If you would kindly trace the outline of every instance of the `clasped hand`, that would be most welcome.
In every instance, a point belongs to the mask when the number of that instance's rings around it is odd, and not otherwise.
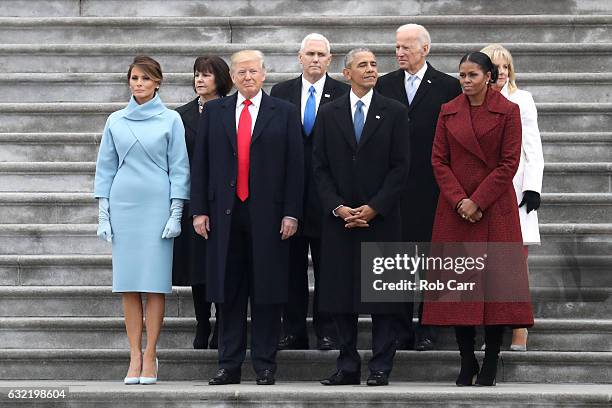
[[[477,204],[470,199],[466,198],[460,201],[457,206],[457,214],[467,221],[474,223],[480,221],[483,215]]]
[[[345,224],[345,228],[365,228],[369,227],[369,223],[377,214],[376,210],[368,205],[363,205],[356,208],[352,208],[347,206],[343,206],[336,210],[336,214],[344,220]]]

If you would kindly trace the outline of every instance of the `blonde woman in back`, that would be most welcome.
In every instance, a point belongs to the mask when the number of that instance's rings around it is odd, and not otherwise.
[[[526,257],[528,253],[528,245],[540,245],[540,238],[537,213],[539,207],[544,165],[543,153],[540,134],[537,121],[537,110],[531,93],[517,88],[512,55],[506,48],[498,44],[491,44],[480,50],[489,56],[499,72],[499,77],[491,88],[500,92],[511,101],[519,105],[522,127],[522,143],[520,163],[513,181],[519,207],[519,214]],[[515,328],[513,333],[510,351],[527,351],[527,328]]]

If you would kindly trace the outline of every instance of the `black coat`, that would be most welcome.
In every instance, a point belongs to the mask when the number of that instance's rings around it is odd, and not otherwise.
[[[321,207],[320,202],[312,174],[312,157],[313,141],[316,137],[316,118],[315,125],[310,135],[305,134],[302,126],[302,135],[304,147],[304,173],[305,177],[304,184],[305,188],[304,193],[303,221],[299,227],[298,234],[311,237],[319,237],[321,229]],[[298,109],[298,113],[301,113],[301,108],[302,77],[301,75],[296,78],[279,83],[273,86],[271,90],[271,96],[277,97],[293,103]],[[348,84],[338,81],[326,75],[324,86],[319,108],[325,104],[336,99],[340,96],[349,92],[350,88]]]
[[[407,133],[408,119],[406,108],[399,103],[375,92],[368,111],[359,146],[355,138],[349,98],[347,94],[321,108],[318,115],[313,159],[315,180],[322,202],[321,262],[319,302],[320,311],[336,313],[354,313],[365,312],[374,313],[397,312],[403,310],[401,303],[360,304],[360,243],[371,241],[381,242],[396,241],[401,239],[399,197],[407,177],[409,165],[409,138]],[[333,215],[332,211],[340,205],[347,205],[353,208],[367,203],[378,212],[368,228],[347,229],[343,220]]]
[[[431,236],[439,192],[433,173],[431,162],[432,146],[441,105],[450,101],[461,93],[461,88],[458,80],[446,74],[436,70],[427,62],[428,67],[411,104],[409,106],[405,88],[405,71],[401,69],[389,73],[379,78],[376,88],[381,94],[399,101],[408,108],[409,124],[409,130],[411,141],[411,156],[409,177],[401,198],[402,230],[402,241],[431,242]]]
[[[189,201],[185,201],[181,221],[181,234],[174,239],[174,245],[172,279],[173,285],[182,286],[200,285],[206,283],[205,266],[205,255],[206,247],[204,238],[196,233],[193,227]],[[175,109],[181,116],[185,129],[185,138],[190,165],[193,161],[193,155],[197,133],[198,122],[200,117],[198,103],[198,97],[192,101]]]
[[[287,301],[289,240],[281,241],[280,229],[282,219],[285,215],[301,219],[303,188],[303,147],[300,135],[300,120],[294,105],[263,93],[261,104],[252,135],[250,154],[249,194],[248,205],[251,218],[254,301],[259,304],[283,303]],[[207,301],[223,303],[226,266],[233,206],[236,198],[237,160],[236,120],[235,115],[237,94],[224,98],[207,102],[200,119],[191,175],[191,215],[209,215],[211,230],[209,234],[206,262]]]

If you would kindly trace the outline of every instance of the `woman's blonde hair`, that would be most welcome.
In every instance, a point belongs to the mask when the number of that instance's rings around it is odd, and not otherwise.
[[[501,58],[506,60],[508,64],[508,90],[509,94],[514,93],[518,88],[516,84],[516,76],[514,67],[513,60],[511,53],[504,47],[500,44],[490,44],[482,49],[481,51],[489,56],[492,61],[496,59]]]

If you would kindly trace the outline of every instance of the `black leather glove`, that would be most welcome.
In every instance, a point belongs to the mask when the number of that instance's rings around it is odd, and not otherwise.
[[[540,206],[541,202],[540,194],[534,191],[528,190],[523,193],[523,198],[519,205],[519,208],[526,204],[527,213],[537,210]]]

